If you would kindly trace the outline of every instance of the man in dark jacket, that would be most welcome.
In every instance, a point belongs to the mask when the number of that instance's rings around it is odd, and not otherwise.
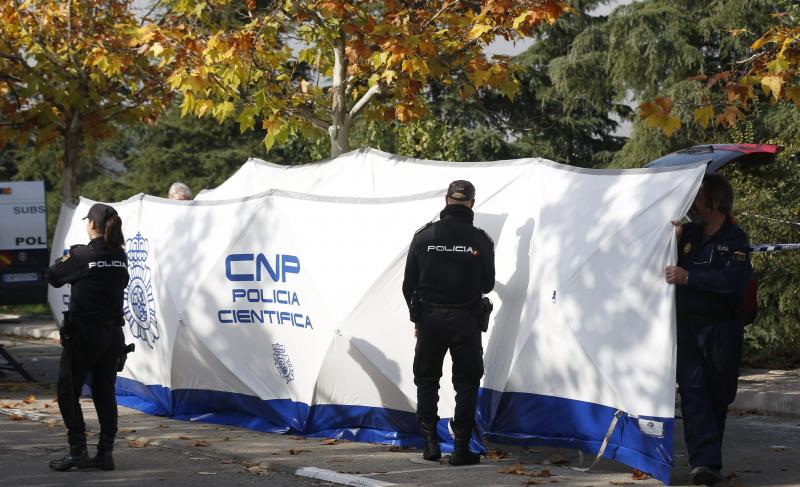
[[[417,394],[417,419],[424,441],[424,459],[437,461],[441,456],[437,431],[438,413],[437,409],[439,384],[444,356],[449,349],[453,363],[453,383],[456,393],[456,407],[452,425],[455,441],[454,451],[449,462],[454,465],[479,463],[479,456],[469,451],[469,443],[475,424],[475,411],[480,380],[483,375],[481,332],[479,321],[482,295],[493,290],[495,277],[493,240],[482,230],[473,226],[475,189],[471,182],[458,180],[450,184],[446,197],[446,206],[440,215],[440,220],[426,225],[416,232],[411,243],[406,263],[403,292],[416,328],[417,342],[413,367]]]
[[[691,223],[675,226],[679,238],[677,266],[666,267],[666,281],[676,286],[677,328],[677,377],[692,479],[695,485],[712,485],[722,480],[721,448],[728,406],[736,396],[744,324],[741,309],[751,270],[747,235],[732,221],[733,188],[721,174],[707,175],[690,211]]]

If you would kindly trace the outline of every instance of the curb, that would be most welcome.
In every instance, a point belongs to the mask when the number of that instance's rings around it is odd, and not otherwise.
[[[0,335],[5,335],[23,338],[34,338],[59,340],[59,334],[57,328],[53,325],[27,325],[3,323],[0,322]]]
[[[800,392],[769,392],[749,390],[739,390],[735,400],[730,407],[737,410],[746,411],[754,411],[758,413],[768,415],[800,417]]]

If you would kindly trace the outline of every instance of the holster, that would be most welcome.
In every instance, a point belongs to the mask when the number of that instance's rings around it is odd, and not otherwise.
[[[487,297],[483,297],[480,303],[479,314],[479,326],[482,332],[488,332],[488,326],[491,313],[493,310],[493,304],[491,300]]]
[[[63,319],[58,331],[61,345],[65,347],[72,344],[72,340],[74,329],[73,330],[74,325],[72,322],[72,314],[68,311],[63,311]]]
[[[412,296],[409,306],[409,316],[411,321],[417,325],[419,320],[422,308],[422,302],[420,296],[415,293]]]
[[[123,370],[127,359],[127,355],[135,350],[135,344],[131,343],[124,346],[122,349],[118,359],[117,367],[117,371],[120,372]]]

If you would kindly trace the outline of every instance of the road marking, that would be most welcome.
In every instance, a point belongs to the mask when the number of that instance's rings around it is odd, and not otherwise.
[[[330,470],[313,467],[302,467],[294,472],[296,475],[354,487],[376,487],[393,486],[397,484],[379,480],[362,477],[354,475],[340,473]]]

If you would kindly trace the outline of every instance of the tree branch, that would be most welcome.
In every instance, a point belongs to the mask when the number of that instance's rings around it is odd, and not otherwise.
[[[349,120],[353,120],[358,114],[375,96],[380,94],[382,90],[380,83],[378,83],[370,88],[355,104],[351,109],[348,116]]]

